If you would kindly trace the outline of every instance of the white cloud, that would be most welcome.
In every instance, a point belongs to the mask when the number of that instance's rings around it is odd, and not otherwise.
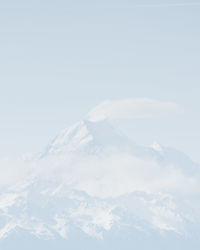
[[[114,119],[135,118],[150,118],[158,116],[177,114],[179,114],[182,112],[181,109],[176,103],[172,102],[163,102],[152,99],[143,98],[139,98],[137,99],[129,99],[113,101],[105,101],[98,105],[93,109],[90,111],[86,118],[91,121],[95,121],[94,122],[106,119]]]
[[[196,207],[200,207],[199,198],[199,184],[198,171],[195,175],[189,176],[180,170],[176,165],[164,164],[155,160],[146,160],[134,156],[127,152],[112,151],[111,153],[106,152],[100,156],[83,155],[75,154],[60,156],[52,156],[38,161],[26,163],[26,167],[21,163],[22,167],[18,168],[21,172],[17,174],[15,178],[7,176],[7,181],[2,184],[8,186],[9,191],[5,192],[0,198],[0,216],[7,216],[12,220],[20,216],[15,212],[19,210],[21,218],[20,227],[30,231],[38,236],[44,238],[53,237],[55,231],[62,237],[65,238],[69,237],[70,225],[75,225],[82,231],[90,236],[102,239],[104,231],[109,231],[117,225],[123,224],[123,216],[130,216],[130,218],[137,218],[148,223],[152,227],[162,231],[170,230],[179,233],[184,232],[184,224],[185,218],[190,218],[191,222],[200,219],[200,210]],[[16,188],[16,182],[21,183],[31,177],[27,173],[27,168],[32,170],[33,182],[29,182],[28,186],[22,186],[22,190]],[[0,236],[4,237],[7,231],[13,231],[8,222],[0,231]],[[45,216],[36,209],[30,210],[31,206],[42,207],[45,203]],[[49,206],[54,209],[54,213],[48,215]],[[26,203],[31,214],[27,217],[26,213]],[[9,170],[10,171],[15,168],[13,161]],[[116,213],[116,209],[122,209],[123,213]],[[72,200],[66,205],[63,201]],[[134,222],[129,221],[130,225],[134,226]],[[12,209],[16,206],[21,209]],[[47,207],[47,201],[51,201]],[[37,223],[33,222],[34,217]],[[197,196],[197,200],[192,198]],[[43,205],[40,202],[45,201]],[[76,195],[68,195],[71,193]]]
[[[30,169],[30,164],[27,164],[26,162],[19,158],[15,159],[16,158],[0,158],[0,187],[3,186],[11,185],[20,181],[25,180],[28,175],[32,172],[32,169]]]
[[[110,154],[101,155],[100,157],[96,156],[84,156],[76,155],[57,158],[51,157],[42,161],[38,167],[41,171],[38,173],[42,179],[52,179],[56,180],[60,183],[65,183],[70,188],[85,192],[91,196],[101,198],[114,198],[134,192],[139,191],[156,193],[160,191],[167,192],[174,194],[197,194],[199,189],[199,182],[197,176],[188,176],[184,173],[175,165],[168,165],[157,162],[153,160],[145,160],[135,157],[128,153],[121,153],[117,151]]]

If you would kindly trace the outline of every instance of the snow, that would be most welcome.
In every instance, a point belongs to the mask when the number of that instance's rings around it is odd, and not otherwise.
[[[199,166],[183,153],[174,149],[166,148],[155,143],[149,147],[138,145],[133,142],[117,129],[110,125],[107,120],[97,122],[83,120],[64,130],[49,144],[44,152],[38,157],[27,161],[17,162],[20,171],[15,170],[18,178],[13,177],[2,186],[0,197],[0,241],[5,238],[12,239],[13,234],[22,230],[41,239],[51,240],[58,239],[70,240],[74,231],[78,231],[92,238],[101,239],[114,237],[116,230],[122,235],[133,230],[139,231],[142,238],[144,230],[151,234],[155,231],[162,232],[170,232],[174,234],[179,234],[183,239],[186,232],[190,235],[194,234],[191,228],[200,226],[197,222],[200,218],[199,185]]]

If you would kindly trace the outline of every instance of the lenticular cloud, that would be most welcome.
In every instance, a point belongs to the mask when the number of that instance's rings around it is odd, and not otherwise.
[[[152,99],[143,99],[139,98],[141,99],[128,99],[116,101],[105,101],[98,105],[88,113],[87,119],[94,122],[106,119],[114,119],[135,118],[151,118],[157,116],[170,115],[175,114],[179,114],[182,112],[180,108],[176,103],[172,102],[163,102]]]

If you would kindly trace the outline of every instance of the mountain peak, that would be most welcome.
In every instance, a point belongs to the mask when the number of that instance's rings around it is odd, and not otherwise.
[[[131,141],[119,131],[117,131],[113,128],[111,124],[105,120],[104,121],[94,122],[87,120],[81,120],[71,127],[65,129],[50,143],[46,149],[45,154],[51,154],[68,153],[77,151],[92,152],[96,151],[104,147],[109,146],[121,148],[122,145],[127,145],[131,143]]]

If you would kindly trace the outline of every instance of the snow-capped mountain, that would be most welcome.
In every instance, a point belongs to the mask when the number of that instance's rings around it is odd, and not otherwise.
[[[118,131],[115,130],[109,123],[105,121],[95,122],[91,122],[87,120],[82,120],[73,126],[62,131],[48,146],[46,150],[45,154],[59,154],[63,153],[65,154],[70,152],[97,153],[106,148],[125,149],[129,147],[133,146],[133,144],[127,137],[123,135]]]
[[[78,122],[73,126],[65,129],[55,138],[49,144],[44,152],[40,157],[46,157],[52,155],[64,155],[72,153],[87,154],[98,154],[107,153],[112,151],[127,152],[137,157],[141,157],[143,159],[152,159],[160,161],[167,164],[172,163],[177,165],[184,171],[189,172],[187,173],[194,172],[198,169],[198,164],[196,164],[186,155],[180,151],[162,146],[155,142],[151,146],[147,147],[142,146],[137,144],[132,141],[123,133],[118,129],[114,128],[109,122],[105,120],[96,122],[94,122],[87,120],[83,120]]]
[[[179,236],[183,242],[187,242],[185,235],[192,236],[194,241],[199,241],[193,233],[198,233],[200,215],[199,205],[199,166],[183,153],[162,146],[156,143],[149,147],[140,146],[133,142],[129,138],[109,124],[106,120],[95,122],[84,120],[64,130],[49,144],[40,157],[31,161],[26,161],[21,169],[23,175],[7,185],[1,187],[0,200],[0,242],[5,250],[12,250],[14,246],[9,241],[16,242],[21,249],[26,249],[21,245],[27,246],[24,241],[34,242],[32,246],[40,249],[44,246],[50,249],[69,249],[80,249],[83,242],[86,249],[120,249],[120,242],[131,242],[125,249],[131,249],[132,244],[139,244],[137,249],[146,249],[147,245],[143,244],[140,239],[155,239],[154,249],[159,249],[155,242],[159,242],[164,248],[167,237],[172,237],[175,243],[179,245]],[[188,244],[182,244],[182,250]],[[160,236],[160,231],[166,236]],[[103,238],[106,245],[101,243]]]

